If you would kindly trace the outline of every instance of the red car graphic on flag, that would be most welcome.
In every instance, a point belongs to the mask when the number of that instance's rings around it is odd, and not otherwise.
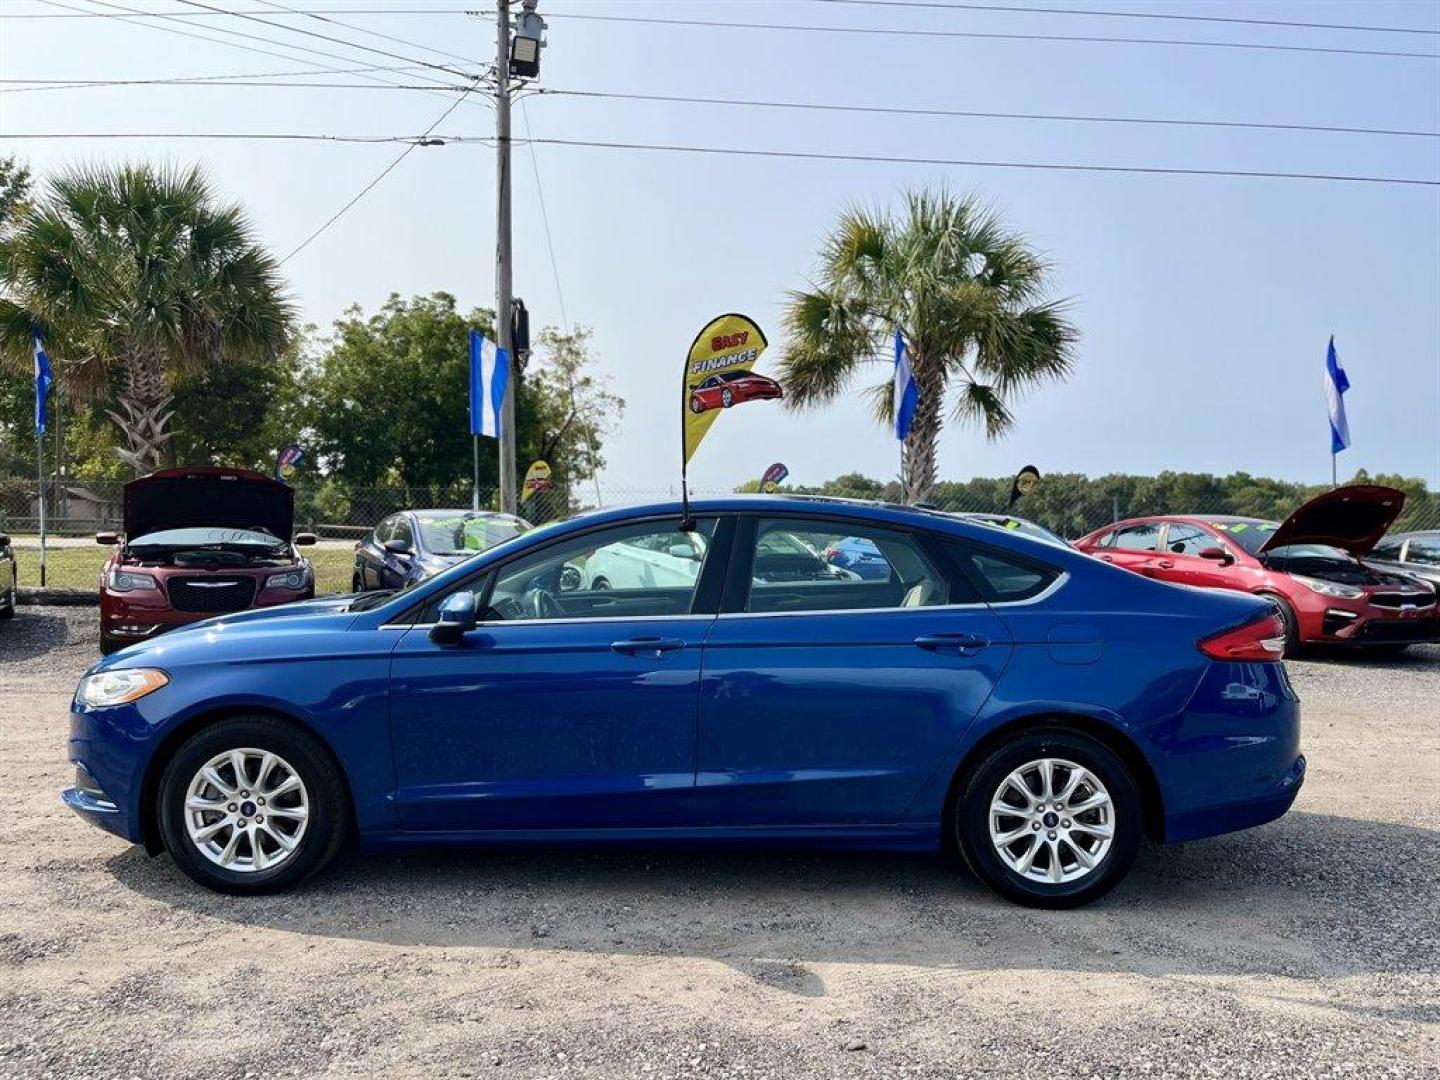
[[[744,401],[777,399],[783,397],[783,390],[778,382],[765,376],[746,371],[728,371],[712,375],[691,388],[689,407],[697,415],[716,408],[727,408]]]

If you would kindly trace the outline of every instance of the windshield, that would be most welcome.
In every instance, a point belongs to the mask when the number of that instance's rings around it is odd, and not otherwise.
[[[1261,548],[1280,527],[1278,522],[1255,519],[1219,521],[1206,522],[1251,555],[1258,554]]]
[[[287,545],[287,541],[279,538],[262,529],[244,529],[200,527],[156,531],[128,540],[129,547],[158,548],[192,548],[217,547],[262,549],[267,550]]]
[[[420,533],[422,549],[437,555],[473,554],[482,551],[527,532],[530,527],[523,519],[501,514],[478,512],[439,515],[416,514],[416,520]]]

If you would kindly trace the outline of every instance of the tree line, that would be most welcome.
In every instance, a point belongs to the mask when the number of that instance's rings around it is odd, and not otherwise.
[[[1199,473],[1165,471],[1153,476],[1116,473],[1092,478],[1078,473],[1045,474],[1037,490],[1009,506],[1013,476],[936,482],[930,502],[943,510],[959,512],[1008,512],[1041,524],[1071,540],[1114,520],[1137,516],[1204,513],[1282,520],[1300,505],[1329,488],[1238,472],[1223,476]],[[1395,529],[1440,527],[1440,493],[1430,491],[1423,479],[1358,470],[1347,483],[1375,483],[1403,490],[1407,501]],[[852,472],[816,486],[781,486],[781,492],[900,502],[903,492],[900,481],[886,482]],[[744,492],[758,491],[758,481],[751,481],[736,490]]]

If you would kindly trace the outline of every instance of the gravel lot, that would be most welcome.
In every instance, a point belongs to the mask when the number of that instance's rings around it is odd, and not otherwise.
[[[60,805],[69,693],[96,653],[93,609],[25,608],[0,639],[0,1076],[447,1076],[749,1077],[917,1076],[1138,1077],[1440,1077],[1440,649],[1414,650],[1402,660],[1319,659],[1290,665],[1305,705],[1309,780],[1294,811],[1278,823],[1218,840],[1143,851],[1131,878],[1099,905],[1074,913],[1037,913],[1006,905],[939,858],[663,853],[458,853],[353,858],[298,894],[245,901],[203,893],[173,867],[80,822]]]

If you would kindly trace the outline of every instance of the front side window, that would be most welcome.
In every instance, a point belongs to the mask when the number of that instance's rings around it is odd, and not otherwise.
[[[550,545],[501,566],[485,601],[486,578],[469,585],[488,606],[482,610],[482,621],[591,618],[642,618],[689,614],[714,535],[715,519],[701,519],[693,532],[680,532],[672,522],[618,526]]]
[[[751,580],[744,610],[748,612],[831,611],[935,606],[951,603],[951,582],[932,562],[916,539],[908,533],[851,522],[816,519],[761,519],[757,524]],[[884,572],[869,577],[826,559],[824,555],[842,545],[878,553]]]
[[[1222,547],[1220,541],[1206,530],[1194,525],[1179,523],[1170,523],[1166,540],[1166,548],[1170,553],[1197,557],[1203,550]]]
[[[1143,551],[1158,551],[1161,526],[1155,522],[1126,527],[1116,531],[1113,547],[1118,550]]]

